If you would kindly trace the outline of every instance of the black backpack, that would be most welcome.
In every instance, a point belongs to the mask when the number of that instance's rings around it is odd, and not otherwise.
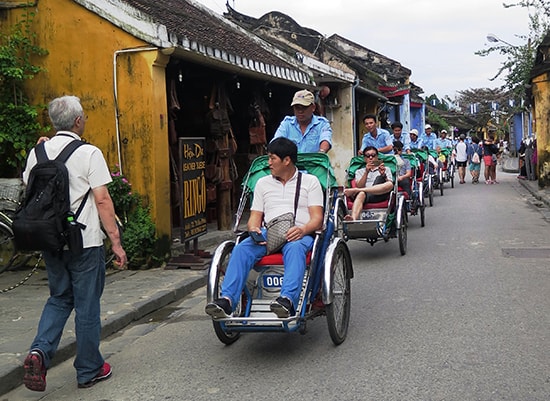
[[[86,227],[76,221],[78,216],[83,208],[89,193],[85,196],[75,215],[70,211],[69,183],[69,176],[65,163],[74,151],[86,143],[79,140],[72,140],[53,161],[47,157],[43,141],[35,147],[37,163],[31,170],[23,201],[16,213],[13,222],[13,230],[16,247],[20,250],[29,251],[41,251],[60,252],[66,244],[76,255],[82,251],[82,240],[81,229]],[[74,238],[77,233],[76,243],[71,244]]]

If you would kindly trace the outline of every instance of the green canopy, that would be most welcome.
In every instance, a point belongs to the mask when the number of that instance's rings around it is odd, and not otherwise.
[[[332,188],[337,187],[337,182],[328,155],[321,153],[299,153],[298,158],[297,167],[300,171],[315,175],[318,178],[323,189]],[[253,160],[252,164],[242,185],[248,191],[252,193],[258,180],[263,177],[271,174],[268,162],[268,155],[260,156]]]
[[[414,148],[410,150],[419,158],[421,162],[426,162],[428,158],[428,154],[427,150],[423,149]]]
[[[400,156],[404,159],[408,160],[410,163],[412,168],[418,168],[420,161],[418,157],[415,154],[411,153],[404,153]]]

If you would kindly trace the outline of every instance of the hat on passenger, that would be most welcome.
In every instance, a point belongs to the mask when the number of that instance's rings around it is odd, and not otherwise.
[[[314,97],[313,93],[307,90],[301,90],[297,92],[296,92],[292,100],[291,106],[297,105],[308,106],[314,104]]]
[[[443,129],[443,131],[442,129],[440,133],[443,134],[443,133],[447,134],[447,130]]]
[[[425,127],[426,131],[428,129],[432,129],[431,125],[430,124],[426,124]]]
[[[418,130],[416,129],[411,129],[410,131],[410,135],[413,135],[418,136]]]

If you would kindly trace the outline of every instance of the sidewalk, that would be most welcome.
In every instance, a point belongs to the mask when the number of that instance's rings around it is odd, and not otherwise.
[[[531,181],[523,179],[518,179],[518,182],[522,185],[539,201],[544,203],[548,207],[550,207],[550,188],[539,189],[538,185],[538,181]],[[503,172],[519,174],[518,162],[519,162],[517,157],[505,157],[502,162],[501,167]]]
[[[159,269],[124,271],[108,270],[104,293],[101,301],[102,317],[102,338],[117,332],[132,322],[175,301],[179,300],[207,283],[207,270],[193,270],[186,268]],[[46,273],[43,268],[39,268],[25,284],[8,292],[0,293],[0,396],[22,384],[23,370],[23,361],[34,337],[42,309],[49,294]],[[74,356],[75,350],[74,313],[68,320],[57,354],[52,362],[58,364]],[[208,228],[209,232],[199,238],[198,245],[201,250],[213,252],[219,243],[235,237],[231,231],[217,231],[215,226]],[[6,272],[0,275],[0,290],[15,284],[24,277],[25,272]],[[181,252],[182,245],[176,243],[174,253]]]

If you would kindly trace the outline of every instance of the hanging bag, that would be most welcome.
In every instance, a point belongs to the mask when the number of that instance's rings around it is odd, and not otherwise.
[[[278,251],[285,245],[287,241],[286,237],[287,233],[294,224],[295,222],[295,217],[297,209],[301,184],[302,173],[298,173],[295,193],[294,206],[294,213],[289,212],[276,217],[266,224],[267,230],[267,254],[269,255]]]
[[[249,128],[249,135],[250,145],[264,145],[267,143],[266,134],[266,127],[265,120],[260,110],[258,105],[254,105],[254,110],[255,116],[251,125]]]

